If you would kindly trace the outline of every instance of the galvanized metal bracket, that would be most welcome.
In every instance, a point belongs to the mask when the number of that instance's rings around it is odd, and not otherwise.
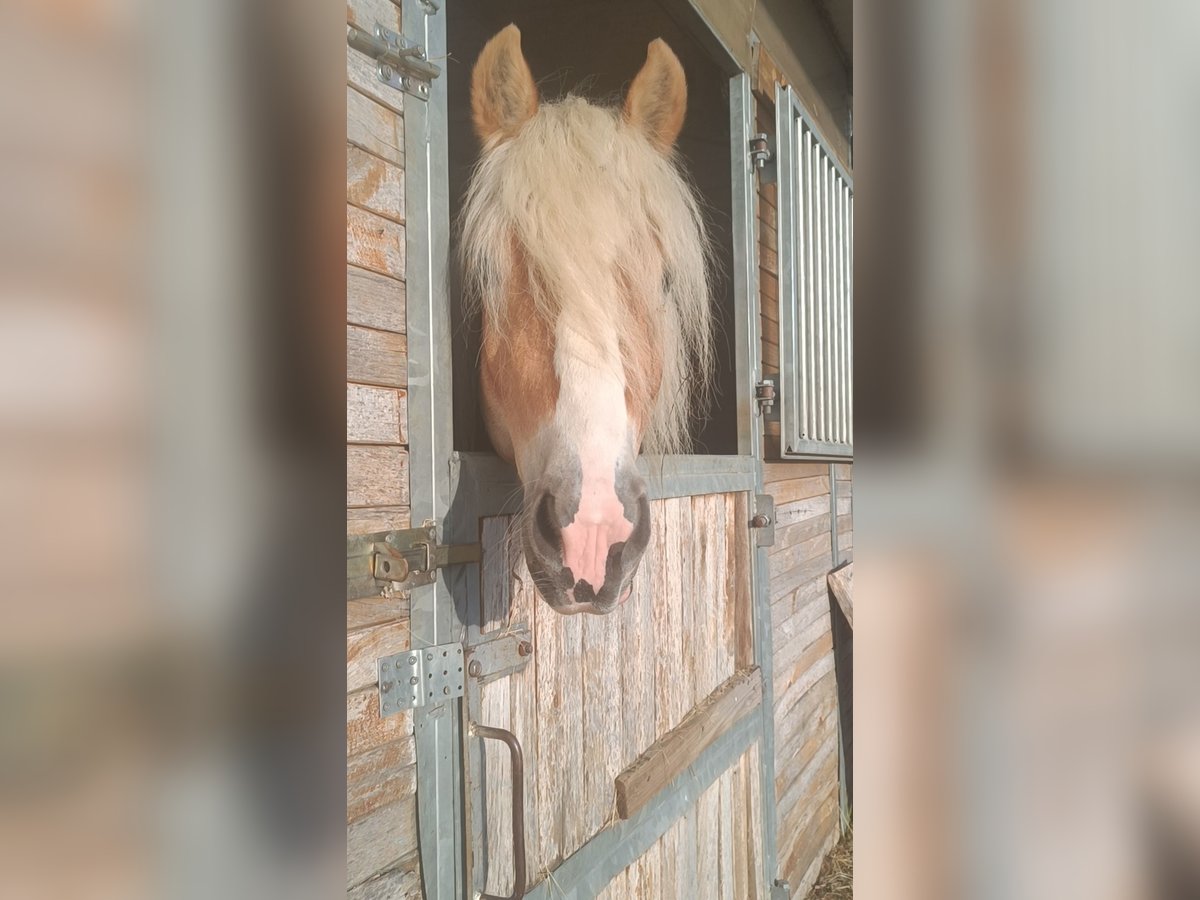
[[[401,591],[433,583],[440,568],[480,561],[481,551],[479,544],[445,545],[439,543],[436,523],[427,522],[420,528],[378,533],[347,539],[347,599],[356,599],[387,591]]]
[[[765,378],[755,384],[755,398],[760,414],[767,417],[771,412],[774,406],[777,395],[776,382],[770,378]]]
[[[775,517],[774,498],[768,494],[756,494],[754,502],[754,514],[749,523],[751,528],[755,530],[755,545],[761,547],[769,547],[775,544]]]
[[[532,657],[534,647],[528,625],[520,623],[467,649],[468,675],[480,684],[485,684],[522,670]]]
[[[458,642],[407,651],[379,659],[378,666],[381,717],[397,714],[405,709],[437,705],[462,696],[465,691],[465,664],[463,648]]]
[[[757,133],[749,140],[749,154],[751,165],[759,171],[760,182],[768,184],[775,182],[776,176],[774,155],[771,148],[770,137],[765,133]]]
[[[415,98],[427,101],[430,95],[431,81],[441,73],[440,67],[427,61],[424,47],[376,23],[372,34],[350,23],[347,27],[347,42],[351,47],[372,58],[377,64],[376,71],[380,81]]]

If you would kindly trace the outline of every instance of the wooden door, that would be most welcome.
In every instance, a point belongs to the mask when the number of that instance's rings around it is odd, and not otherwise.
[[[540,599],[522,560],[510,515],[483,516],[477,521],[483,557],[465,617],[478,643],[510,630],[527,629],[533,653],[520,671],[485,683],[469,679],[467,707],[476,723],[512,731],[524,753],[524,843],[530,892],[556,896],[747,898],[764,896],[758,746],[751,736],[726,754],[719,770],[698,781],[679,778],[734,725],[760,727],[761,679],[754,662],[749,495],[741,491],[663,497],[652,501],[653,533],[629,600],[610,616],[562,616]],[[513,884],[514,848],[511,819],[515,790],[509,752],[502,744],[469,736],[467,782],[471,805],[473,888],[508,897]]]

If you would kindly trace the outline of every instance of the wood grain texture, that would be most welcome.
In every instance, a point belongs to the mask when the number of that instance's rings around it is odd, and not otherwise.
[[[409,619],[410,603],[408,596],[404,594],[395,594],[390,597],[377,596],[347,601],[347,631],[350,632],[369,628],[386,623]]]
[[[353,266],[347,265],[347,323],[403,334],[406,330],[406,293],[403,281]]]
[[[346,871],[348,888],[354,887],[414,852],[417,848],[416,800],[415,795],[379,809],[349,825],[347,831]]]
[[[406,391],[355,384],[347,384],[347,438],[349,442],[368,443],[407,444],[406,424],[407,414]]]
[[[351,823],[384,806],[415,794],[415,741],[408,736],[347,759],[347,824]]]
[[[358,91],[388,109],[402,116],[405,94],[392,88],[379,80],[374,60],[346,45],[346,61],[347,81]]]
[[[535,608],[533,626],[535,649],[534,656],[538,719],[535,745],[539,761],[539,769],[535,792],[537,821],[535,830],[539,864],[533,871],[551,868],[563,859],[562,847],[563,823],[561,812],[563,799],[563,771],[568,765],[565,756],[565,729],[562,684],[562,633],[560,618],[543,605]]]
[[[560,617],[561,638],[560,667],[561,688],[560,693],[563,708],[561,757],[563,764],[559,770],[562,780],[558,805],[563,824],[560,851],[564,859],[576,850],[591,836],[585,830],[583,768],[580,762],[584,757],[583,663],[583,620],[586,616]]]
[[[680,525],[673,500],[652,503],[652,527],[654,531],[654,545],[658,551],[658,562],[653,573],[654,596],[653,617],[656,648],[655,665],[655,737],[664,735],[677,726],[690,707],[690,700],[685,701],[684,664],[684,604],[674,574],[682,563],[678,542],[668,538],[678,534]],[[691,690],[685,690],[689,699]]]
[[[620,644],[621,626],[620,615],[606,616],[583,616],[583,680],[582,689],[584,732],[582,764],[584,769],[582,807],[584,833],[589,836],[598,832],[611,820],[613,812],[613,781],[621,767],[622,720],[620,688],[620,673],[614,670],[614,665],[620,665]]]
[[[756,669],[734,676],[688,714],[678,727],[657,741],[632,765],[616,777],[617,812],[622,818],[627,818],[643,806],[692,763],[729,727],[756,708],[762,697],[762,684],[760,671]]]
[[[396,387],[407,387],[407,341],[404,335],[351,325],[347,325],[347,380],[351,382]]]
[[[350,145],[401,167],[404,165],[404,142],[403,119],[398,113],[379,103],[371,97],[352,86],[348,86],[346,91],[347,109],[347,140]]]
[[[501,742],[475,738],[479,743],[485,761],[486,831],[485,857],[486,861],[486,891],[505,897],[511,892],[513,872],[512,843],[512,780],[509,751]],[[490,726],[508,729],[512,726],[509,694],[509,679],[500,679],[481,686],[481,706],[480,721]]]
[[[699,892],[698,897],[721,900],[719,892],[719,826],[722,813],[720,806],[720,778],[701,793],[697,801],[695,865],[696,869],[696,881]]]
[[[375,627],[347,633],[347,691],[351,692],[378,684],[377,659],[410,649],[410,633],[408,620],[404,619]]]
[[[393,221],[404,222],[404,181],[403,170],[389,162],[350,144],[347,149],[347,202],[353,205],[375,213]]]
[[[359,267],[396,278],[403,278],[405,273],[405,242],[404,225],[352,205],[347,204],[346,210],[347,222],[347,262]]]
[[[407,451],[401,447],[385,446],[350,445],[347,449],[347,506],[408,506],[408,460]]]
[[[378,689],[373,687],[347,694],[347,756],[353,756],[413,734],[412,712],[407,710],[395,715],[382,719],[379,714],[380,703]]]
[[[347,509],[347,535],[361,535],[393,530],[404,530],[411,527],[410,509],[406,506],[360,507]]]
[[[828,583],[831,591],[848,622],[853,628],[853,563],[851,562],[840,567],[828,575]]]
[[[726,533],[728,564],[726,571],[726,590],[734,610],[734,631],[733,657],[734,671],[746,670],[756,664],[754,646],[754,612],[751,586],[752,572],[751,531],[742,525],[750,520],[749,496],[743,492],[733,495],[730,517],[727,523]]]
[[[419,853],[415,852],[403,858],[386,870],[348,891],[346,895],[347,900],[424,900],[424,891],[422,886]]]

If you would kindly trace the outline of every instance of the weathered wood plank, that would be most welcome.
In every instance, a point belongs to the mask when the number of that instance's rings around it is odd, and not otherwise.
[[[833,668],[832,635],[831,631],[826,631],[800,654],[795,663],[783,662],[774,679],[775,693],[781,708],[785,708],[827,672]]]
[[[360,92],[368,96],[385,107],[399,114],[403,114],[404,94],[379,81],[375,64],[372,59],[347,45],[346,50],[346,70],[348,83]]]
[[[347,384],[347,440],[351,442],[370,443],[407,444],[406,424],[407,414],[406,391],[355,384]]]
[[[382,105],[353,86],[347,86],[347,139],[350,144],[401,167],[404,165],[404,138],[402,117],[393,110]]]
[[[537,825],[536,840],[540,853],[541,867],[551,868],[562,860],[562,807],[564,791],[562,773],[569,765],[565,757],[565,730],[564,715],[575,712],[564,710],[562,683],[563,668],[562,653],[562,618],[543,604],[534,606],[532,627],[535,646],[534,662],[539,715],[536,744],[539,766],[536,794]]]
[[[410,511],[407,505],[401,506],[366,507],[350,508],[347,512],[347,534],[351,536],[375,533],[392,530],[405,530],[411,527]]]
[[[667,499],[664,539],[669,570],[666,575],[666,601],[678,605],[680,610],[681,648],[671,679],[673,683],[668,690],[672,721],[670,728],[675,728],[694,706],[696,669],[693,659],[697,610],[691,563],[684,551],[685,545],[680,536],[691,535],[690,497]]]
[[[383,719],[379,714],[380,703],[378,690],[372,687],[348,694],[347,699],[347,755],[352,756],[369,750],[413,733],[412,712],[407,710]]]
[[[678,727],[658,740],[631,766],[616,777],[617,812],[623,820],[633,814],[690,765],[729,727],[761,703],[762,691],[761,674],[757,668],[734,676],[688,714]]]
[[[408,506],[408,452],[400,447],[390,446],[352,445],[347,447],[347,506]]]
[[[611,670],[620,658],[621,617],[615,614],[610,616],[583,616],[583,710],[585,734],[583,745],[583,802],[584,830],[587,837],[594,835],[611,820],[613,809],[613,781],[620,769],[621,761],[622,724],[621,697],[617,689],[621,678]]]
[[[777,535],[784,529],[791,525],[822,515],[828,516],[830,512],[830,494],[821,494],[805,499],[776,505],[776,517]]]
[[[347,265],[347,323],[404,334],[406,328],[406,301],[405,282],[351,265]]]
[[[561,630],[560,669],[556,676],[562,681],[560,693],[563,710],[561,759],[563,763],[559,770],[562,780],[558,804],[563,823],[560,851],[564,859],[581,846],[590,835],[585,832],[585,817],[583,813],[583,766],[578,763],[584,758],[583,664],[583,621],[587,616],[557,616]]]
[[[736,668],[734,663],[737,628],[735,597],[727,588],[729,583],[728,574],[732,558],[728,540],[730,499],[726,494],[712,495],[710,502],[711,516],[711,565],[706,566],[710,589],[714,597],[713,617],[715,625],[715,637],[712,660],[714,672],[713,687],[723,683],[734,674]]]
[[[351,823],[384,806],[401,799],[415,795],[415,741],[407,736],[365,753],[347,758],[347,824]]]
[[[750,530],[742,526],[750,520],[748,495],[744,493],[733,494],[731,502],[732,508],[726,531],[728,563],[726,591],[734,610],[734,623],[735,635],[733,649],[734,671],[742,671],[754,665],[754,613],[751,587],[753,561],[750,546]]]
[[[654,716],[655,678],[656,674],[655,649],[653,570],[660,552],[656,539],[656,530],[652,528],[650,542],[635,578],[631,595],[619,612],[622,627],[621,650],[625,663],[621,668],[622,723],[623,736],[619,768],[625,768],[655,740]]]
[[[829,481],[828,474],[791,479],[771,483],[767,489],[772,495],[777,506],[823,494],[829,494]]]
[[[512,517],[489,517],[482,520],[480,533],[482,550],[480,569],[481,573],[480,602],[480,631],[486,634],[498,631],[506,625],[510,606],[512,582],[509,547],[507,537]]]
[[[720,817],[718,823],[718,840],[716,848],[718,875],[718,892],[720,897],[729,900],[737,900],[734,888],[734,862],[733,839],[734,803],[733,784],[740,774],[737,763],[718,778]]]
[[[476,738],[484,757],[485,778],[486,838],[485,852],[486,864],[486,892],[506,897],[511,891],[513,875],[512,841],[511,836],[513,785],[509,752],[501,742]],[[511,729],[511,712],[509,692],[509,679],[503,678],[481,686],[481,722],[490,726]]]
[[[415,795],[379,809],[348,826],[346,858],[347,888],[354,887],[414,852],[417,847],[416,800]]]
[[[813,558],[794,567],[781,571],[771,571],[770,578],[770,590],[771,596],[779,596],[795,590],[802,585],[817,577],[823,578],[832,567],[832,556],[830,552]]]
[[[788,873],[788,877],[796,880],[797,885],[803,889],[802,880],[809,874],[809,870],[821,855],[821,849],[832,844],[831,838],[835,838],[838,825],[838,805],[836,779],[835,784],[829,795],[815,807],[817,814],[811,817],[807,826],[801,831],[797,831],[795,839],[786,855],[781,854],[781,871]]]
[[[733,787],[733,800],[730,827],[730,839],[732,846],[733,896],[737,898],[751,898],[756,897],[752,867],[750,860],[752,850],[751,837],[749,831],[750,797],[749,793],[752,787],[748,779],[751,747],[742,757],[735,768]]]
[[[680,525],[676,505],[672,500],[665,500],[652,503],[652,525],[658,557],[653,574],[654,593],[653,614],[656,649],[655,666],[655,736],[662,736],[679,724],[690,705],[684,698],[685,692],[690,698],[690,691],[685,689],[687,664],[684,656],[683,627],[684,605],[679,589],[677,575],[680,565],[680,546],[676,536]]]
[[[700,892],[698,897],[718,899],[719,873],[719,826],[721,814],[720,801],[720,778],[701,793],[697,801],[696,838],[695,852],[696,882]]]
[[[347,381],[351,382],[404,388],[407,382],[407,343],[404,335],[356,326],[348,324],[346,349],[347,357]]]
[[[775,559],[779,558],[787,550],[803,542],[830,531],[831,523],[829,513],[804,519],[785,526],[780,527],[777,518],[776,542],[770,549],[771,564],[775,566]]]
[[[390,597],[379,596],[350,600],[347,605],[347,632],[369,628],[389,622],[409,618],[410,606],[409,598],[402,594],[395,594]]]
[[[371,211],[391,220],[403,221],[405,212],[404,199],[404,177],[402,169],[353,145],[347,145],[347,201],[355,206]]]
[[[683,594],[694,606],[693,627],[685,631],[685,651],[695,674],[689,706],[697,705],[710,695],[721,682],[716,671],[716,649],[719,639],[718,591],[714,579],[715,568],[713,558],[717,542],[713,529],[713,495],[691,497],[687,509],[690,522],[686,530],[677,533],[676,540],[687,540],[690,545],[691,587]],[[719,549],[724,552],[723,534]]]
[[[534,883],[548,866],[543,849],[538,841],[539,827],[538,784],[543,768],[540,763],[538,734],[540,725],[537,688],[537,660],[535,643],[535,655],[521,671],[510,676],[511,727],[523,746],[525,767],[524,798],[527,863],[530,884]],[[534,619],[538,606],[544,606],[523,562],[523,556],[515,533],[510,535],[508,543],[510,592],[509,620],[512,625],[525,624],[533,634]]]
[[[828,575],[828,583],[831,591],[849,624],[853,629],[853,562],[843,565]]]
[[[410,649],[409,620],[405,619],[347,634],[347,691],[351,692],[378,684],[377,659]]]
[[[803,565],[811,560],[829,557],[831,561],[832,534],[827,528],[807,539],[779,549],[779,552],[769,555],[772,571],[786,572]]]
[[[636,864],[640,885],[640,894],[632,895],[648,898],[658,898],[666,896],[663,891],[662,872],[662,851],[663,841],[660,837],[639,859]]]
[[[370,879],[347,892],[346,900],[424,900],[424,893],[421,879],[419,853],[414,852],[400,861],[383,873]]]
[[[347,262],[380,274],[402,279],[405,274],[405,237],[403,225],[347,203],[346,209],[347,223]]]

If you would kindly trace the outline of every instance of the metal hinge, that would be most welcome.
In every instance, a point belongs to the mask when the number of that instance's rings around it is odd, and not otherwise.
[[[769,136],[765,133],[757,133],[749,140],[749,155],[752,167],[757,168],[760,174],[760,182],[765,183],[773,183],[775,179],[775,167],[774,156],[771,149]]]
[[[347,28],[347,42],[353,48],[375,60],[377,74],[380,81],[421,100],[429,100],[431,81],[441,73],[440,67],[428,61],[422,46],[379,24],[375,25],[372,34],[355,25],[349,24]]]
[[[381,717],[394,715],[406,709],[436,706],[464,695],[467,679],[472,678],[483,684],[520,671],[528,664],[533,652],[533,644],[528,625],[521,622],[468,648],[457,642],[406,651],[378,659],[378,677]]]
[[[431,584],[436,580],[438,570],[450,566],[478,562],[481,557],[480,544],[443,545],[438,542],[436,524],[429,520],[421,528],[377,533],[347,539],[347,599],[357,599],[385,591],[408,590],[414,587]]]
[[[756,494],[754,502],[754,512],[749,524],[756,531],[755,544],[760,547],[769,547],[774,545],[775,539],[775,517],[774,500],[771,495],[763,494]]]
[[[761,414],[766,415],[772,411],[775,401],[777,395],[775,381],[772,379],[766,378],[756,383],[755,388],[755,399]]]

